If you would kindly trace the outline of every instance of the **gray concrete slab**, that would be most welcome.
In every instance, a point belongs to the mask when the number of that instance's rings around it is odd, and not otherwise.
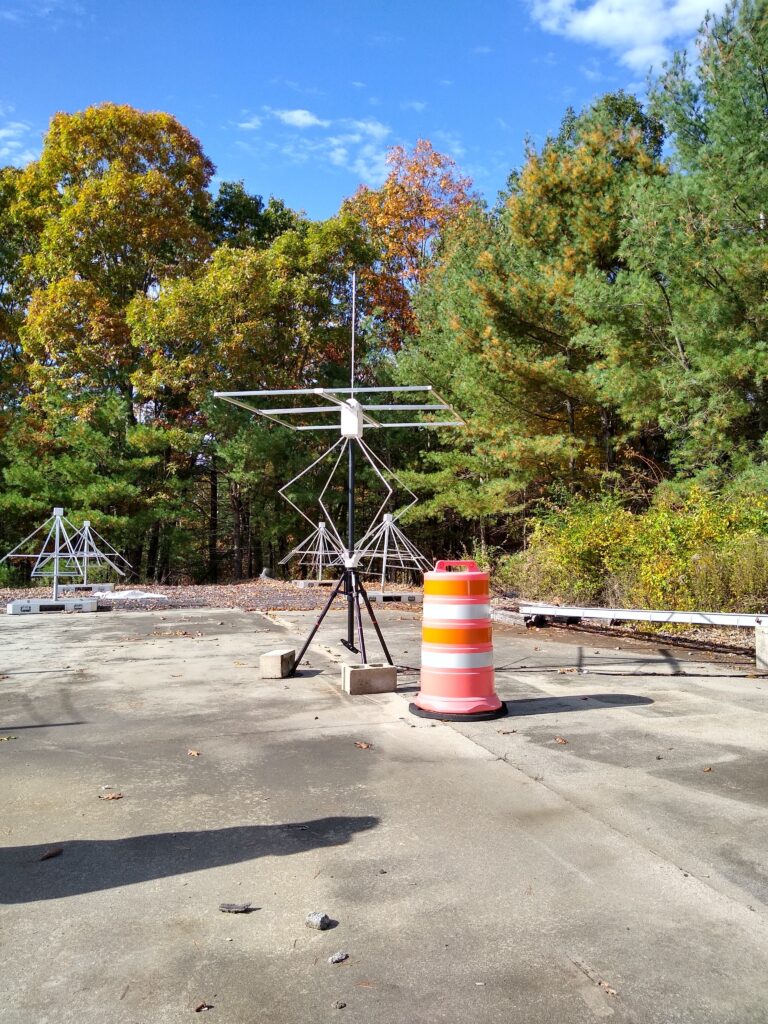
[[[516,707],[506,721],[453,726],[412,718],[405,708],[417,676],[401,673],[402,693],[350,698],[338,690],[338,668],[314,649],[301,677],[258,680],[259,654],[296,641],[312,616],[290,621],[295,635],[255,613],[201,610],[0,621],[0,736],[15,736],[0,743],[0,974],[3,985],[2,1019],[13,1024],[185,1021],[204,1000],[212,1020],[294,1023],[333,1019],[367,1022],[615,1022],[744,1024],[765,1020],[768,917],[760,864],[764,863],[763,682],[743,676],[563,673],[575,656],[533,638],[498,644],[505,663],[498,688]],[[418,667],[418,617],[390,612],[380,614],[401,664]],[[325,910],[339,925],[324,933],[305,928],[305,915]],[[221,914],[218,903],[246,901],[258,908],[246,916]],[[712,858],[705,872],[700,831],[705,813]],[[330,966],[327,957],[341,948],[351,954],[344,964]],[[677,752],[656,762],[662,738]],[[631,807],[644,786],[650,787],[642,809]],[[732,877],[722,871],[729,846]],[[322,643],[339,632],[333,620]]]
[[[766,863],[768,824],[768,681],[748,666],[696,661],[669,648],[633,644],[626,650],[551,640],[548,630],[524,632],[494,626],[496,689],[511,713],[503,722],[455,724],[455,729],[605,824],[731,898],[756,908],[768,904],[768,870]],[[399,667],[400,692],[410,700],[418,692],[419,622],[403,614],[386,619],[386,637]],[[343,613],[338,613],[320,635],[321,644],[331,645],[344,626]],[[281,620],[299,627],[301,614],[281,613]]]

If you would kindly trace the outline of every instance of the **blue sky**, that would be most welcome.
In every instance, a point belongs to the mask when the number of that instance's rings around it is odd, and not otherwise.
[[[108,100],[172,113],[198,136],[222,179],[243,179],[250,191],[276,195],[313,217],[331,216],[361,182],[377,186],[384,177],[387,147],[428,137],[439,150],[450,153],[491,202],[512,168],[520,165],[526,135],[537,142],[556,129],[567,105],[580,108],[601,92],[622,87],[642,90],[648,66],[662,61],[672,48],[688,47],[705,10],[723,10],[724,0],[391,0],[272,0],[268,3],[227,0],[128,0],[0,0],[0,163],[21,164],[37,156],[48,119],[58,110],[73,111]]]

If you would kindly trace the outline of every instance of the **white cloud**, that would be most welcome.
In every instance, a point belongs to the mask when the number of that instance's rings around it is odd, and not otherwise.
[[[401,109],[406,110],[410,110],[416,112],[422,112],[427,108],[427,104],[425,101],[417,100],[411,100],[401,103]]]
[[[21,25],[32,20],[46,21],[52,28],[58,29],[69,23],[71,27],[72,18],[79,19],[84,15],[84,7],[76,0],[19,0],[11,6],[0,9],[0,20],[13,24]]]
[[[270,111],[273,115],[285,124],[296,128],[303,129],[313,127],[329,127],[330,121],[321,119],[307,109],[293,109],[291,110],[276,110]]]
[[[589,81],[595,83],[605,81],[607,77],[600,67],[596,60],[592,59],[579,66],[580,73]]]
[[[27,123],[19,121],[7,121],[0,125],[0,164],[10,164],[20,168],[38,157],[39,149],[33,148],[36,141],[32,129]]]
[[[236,123],[239,130],[246,132],[262,127],[260,148],[280,153],[284,159],[297,164],[313,163],[343,170],[356,176],[357,181],[374,186],[380,185],[386,177],[388,170],[386,159],[392,133],[391,128],[374,117],[323,119],[306,109],[274,109],[266,106],[262,109],[270,119],[248,116],[247,110],[241,111],[242,121]],[[248,152],[254,152],[249,140],[239,139],[236,145]],[[307,133],[308,127],[316,130]]]
[[[707,11],[718,14],[726,7],[726,0],[529,0],[532,17],[544,30],[582,42],[595,44],[611,49],[625,66],[642,73],[652,66],[658,67],[670,54],[670,48],[686,44],[696,32]]]
[[[375,140],[381,141],[391,133],[391,129],[376,119],[372,118],[368,118],[361,120],[349,120],[344,122],[354,129]]]
[[[441,149],[445,150],[449,154],[456,159],[462,159],[466,154],[466,149],[461,139],[457,133],[451,131],[437,130],[432,133],[433,137],[439,144]]]

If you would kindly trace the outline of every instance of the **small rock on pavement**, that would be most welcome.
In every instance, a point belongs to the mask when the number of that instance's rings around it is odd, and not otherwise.
[[[343,1001],[338,1000],[333,1003],[333,1008],[338,1009],[342,1009],[344,1008],[348,1005]]]
[[[247,914],[252,909],[252,905],[249,901],[248,903],[221,903],[219,906],[219,910],[224,913],[239,914]]]
[[[343,951],[339,951],[328,958],[329,964],[337,964],[343,962],[349,958],[349,954]]]
[[[308,914],[305,922],[307,927],[319,930],[325,930],[331,926],[331,919],[325,913],[319,912],[313,912]]]

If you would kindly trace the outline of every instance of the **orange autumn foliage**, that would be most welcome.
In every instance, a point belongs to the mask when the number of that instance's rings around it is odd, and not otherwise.
[[[434,263],[435,247],[446,226],[471,205],[475,198],[471,191],[472,181],[460,175],[453,159],[436,151],[429,140],[420,139],[410,153],[401,145],[390,150],[387,159],[390,170],[383,185],[378,190],[362,185],[344,206],[366,226],[381,253],[379,265],[364,273],[370,296],[389,322],[392,346],[396,349],[405,335],[414,333],[416,328],[411,304],[411,294],[422,283]]]

